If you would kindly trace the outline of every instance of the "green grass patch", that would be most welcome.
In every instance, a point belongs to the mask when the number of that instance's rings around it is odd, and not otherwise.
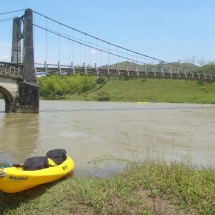
[[[74,95],[67,96],[67,99],[76,100],[97,101],[102,100],[102,95],[104,95],[104,100],[112,101],[133,102],[158,102],[181,103],[201,103],[214,104],[215,102],[214,91],[215,93],[215,82],[207,82],[196,80],[167,79],[161,79],[149,78],[145,79],[141,78],[130,78],[126,79],[120,78],[108,78],[106,82],[101,85],[97,84],[96,88],[93,89],[87,92]]]
[[[214,184],[215,178],[215,171],[212,169],[198,169],[186,163],[180,162],[175,162],[168,164],[163,161],[146,161],[139,165],[132,163],[128,163],[126,169],[121,173],[112,177],[108,177],[100,179],[96,178],[65,178],[57,182],[41,186],[16,194],[7,194],[0,192],[0,214],[8,215],[39,214],[124,214],[210,214],[214,214],[215,208],[215,188]]]

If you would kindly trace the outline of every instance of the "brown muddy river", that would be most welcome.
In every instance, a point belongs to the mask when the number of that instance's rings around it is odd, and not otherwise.
[[[139,161],[148,158],[162,158],[168,161],[181,160],[191,160],[193,164],[200,166],[215,166],[215,105],[196,104],[141,103],[97,102],[52,101],[40,101],[40,114],[30,114],[4,113],[4,100],[0,100],[0,162],[5,161],[11,163],[18,162],[23,163],[27,157],[45,155],[48,150],[56,148],[64,148],[73,159],[76,165],[75,172],[77,176],[84,173],[91,174],[95,174],[100,177],[111,174],[117,171],[116,165],[112,163],[101,164],[98,170],[93,169],[92,164],[94,159],[104,159],[108,156],[112,156],[118,159],[122,159],[134,161]]]

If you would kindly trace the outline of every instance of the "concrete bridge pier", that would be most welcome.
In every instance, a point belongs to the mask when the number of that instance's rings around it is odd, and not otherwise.
[[[21,53],[20,44],[20,40],[23,39],[23,52],[22,56],[23,74],[23,79],[17,79],[17,95],[10,104],[6,104],[5,108],[6,112],[10,110],[10,111],[18,113],[39,113],[39,89],[38,84],[36,80],[34,68],[34,58],[33,35],[33,18],[31,9],[27,9],[24,15],[20,18],[15,18],[13,24],[13,34],[12,51],[12,55],[11,60],[15,63],[20,63]],[[21,28],[22,22],[24,27],[22,34]]]
[[[4,99],[5,103],[5,111],[6,113],[11,112],[15,112],[15,108],[14,110],[15,105],[13,105],[17,102],[15,102],[18,95],[18,86],[17,81],[16,79],[12,79],[7,77],[0,77],[0,91]]]
[[[18,113],[38,113],[39,111],[39,91],[38,84],[34,82],[30,83],[24,82],[20,82],[18,85],[19,90],[18,97],[17,97],[12,105],[12,111]]]
[[[38,113],[39,111],[39,89],[38,84],[36,80],[34,68],[34,58],[33,37],[33,21],[32,10],[28,8],[25,12],[24,30],[23,53],[23,74],[24,80],[25,81],[17,83],[19,84],[19,94],[18,101],[16,104],[15,108],[15,112],[26,113]]]
[[[27,83],[22,81],[20,82],[16,79],[8,77],[0,77],[0,92],[3,96],[5,103],[5,112],[7,113],[11,112],[20,113],[38,113],[39,111],[39,102],[38,85],[34,83]]]

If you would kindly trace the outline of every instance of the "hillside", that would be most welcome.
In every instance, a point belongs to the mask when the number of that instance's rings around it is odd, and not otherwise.
[[[101,78],[97,80],[97,82],[102,79],[106,81],[105,84],[99,84],[93,89],[87,92],[73,95],[67,95],[65,99],[73,100],[110,101],[137,102],[159,102],[182,103],[202,103],[215,104],[215,99],[214,95],[215,89],[215,82],[205,82],[197,80],[171,79],[160,79],[148,78],[144,79],[140,78],[112,78],[104,79],[106,78]]]
[[[148,64],[142,65],[132,62],[128,61],[124,61],[122,62],[118,62],[120,63],[110,65],[109,68],[114,69],[116,69],[117,64],[120,70],[121,69],[126,69],[126,66],[128,66],[129,70],[135,70],[136,66],[138,70],[139,71],[144,71],[145,66],[147,69],[148,70],[152,68],[153,67],[157,70],[159,68],[161,68],[161,64],[152,64],[154,65]],[[168,71],[171,68],[173,71],[176,70],[176,67],[181,68],[185,68],[183,67],[190,68],[191,68],[195,70],[201,68],[191,63],[187,63],[171,62],[173,63],[163,64],[162,65],[164,71]]]

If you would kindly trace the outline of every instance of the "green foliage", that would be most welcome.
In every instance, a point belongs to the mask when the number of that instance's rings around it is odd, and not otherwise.
[[[117,69],[116,68],[117,65],[119,69],[125,70],[127,66],[130,71],[135,71],[136,67],[138,70],[139,71],[144,71],[146,67],[147,71],[151,71],[153,67],[154,68],[157,70],[161,68],[161,64],[165,71],[168,71],[170,67],[171,68],[175,70],[177,66],[182,67],[180,68],[187,67],[195,69],[196,69],[200,68],[194,64],[193,64],[192,60],[186,63],[182,63],[178,62],[167,63],[159,64],[160,63],[154,64],[146,64],[144,65],[128,61],[119,62],[119,63],[111,65],[110,66],[109,68],[113,69]]]
[[[81,93],[85,92],[91,89],[95,86],[95,82],[93,77],[76,75],[74,76],[64,76],[50,75],[52,76],[42,77],[37,79],[40,89],[40,96],[44,97],[45,98],[50,98],[55,99],[53,98],[59,97],[61,98],[68,94],[72,94]]]
[[[198,80],[197,83],[199,85],[204,85],[204,82],[202,80]]]
[[[52,76],[38,78],[40,89],[40,94],[43,98],[48,99],[64,98],[72,100],[99,101],[113,101],[136,102],[159,102],[182,103],[203,103],[214,104],[215,102],[214,96],[215,88],[215,81],[196,80],[174,79],[139,78],[129,77],[112,77],[107,79],[103,77],[97,79],[91,76],[82,76],[78,75],[72,76],[58,76],[54,75]]]
[[[103,86],[106,82],[106,78],[104,77],[99,77],[96,81],[97,84],[103,84]]]
[[[215,62],[209,62],[209,63],[203,66],[199,69],[201,73],[202,72],[203,74],[203,72],[207,74],[211,74],[214,75],[215,73]]]
[[[98,93],[97,98],[98,101],[110,101],[110,94],[108,92],[102,91]]]

